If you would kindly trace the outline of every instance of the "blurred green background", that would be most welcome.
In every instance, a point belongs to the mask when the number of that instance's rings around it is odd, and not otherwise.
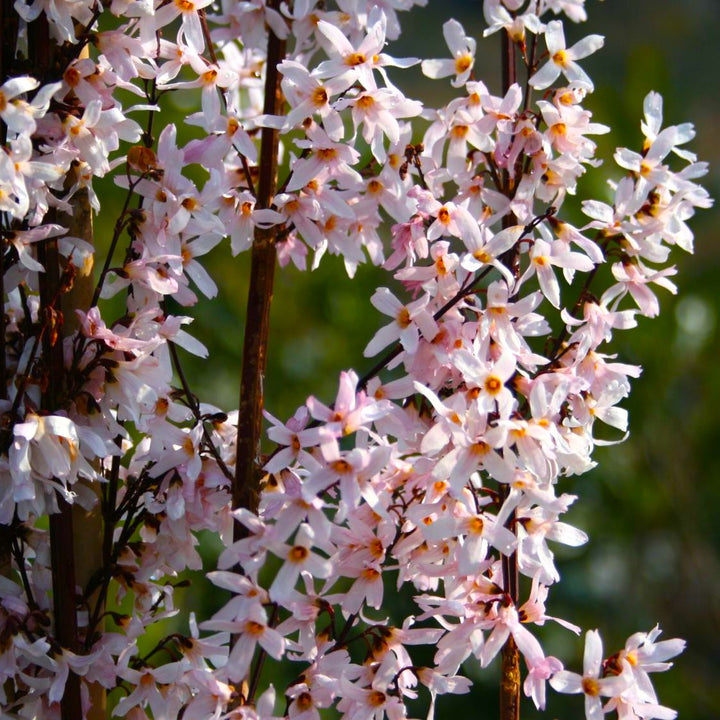
[[[567,518],[590,534],[588,546],[570,551],[557,547],[562,582],[552,591],[547,611],[590,629],[597,627],[605,638],[607,655],[621,648],[629,634],[661,624],[665,638],[685,637],[689,647],[671,672],[655,676],[661,702],[677,709],[684,720],[713,720],[720,717],[720,460],[720,387],[718,330],[720,251],[717,211],[701,211],[692,225],[696,236],[696,255],[676,253],[678,297],[663,293],[661,317],[642,321],[636,331],[616,334],[614,348],[621,361],[643,365],[644,370],[624,406],[630,410],[631,437],[623,444],[597,450],[598,469],[582,477],[563,480],[561,490],[582,496]],[[720,94],[716,37],[720,22],[720,1],[634,0],[630,3],[586,1],[591,21],[577,26],[565,23],[569,45],[590,32],[606,35],[606,48],[582,63],[596,83],[596,93],[587,101],[595,120],[614,127],[611,147],[607,137],[599,139],[608,175],[618,176],[611,154],[615,146],[639,147],[643,97],[652,89],[664,94],[666,125],[691,120],[698,130],[692,149],[712,166],[704,184],[715,198],[720,195],[719,154]],[[368,302],[374,287],[387,283],[387,274],[369,266],[360,267],[354,281],[348,281],[339,258],[325,258],[319,271],[303,274],[290,267],[278,272],[265,391],[268,409],[280,418],[288,417],[311,393],[328,402],[334,397],[339,370],[353,367],[361,374],[372,365],[361,352],[383,319]],[[227,409],[236,408],[249,255],[232,259],[225,244],[204,259],[220,288],[219,301],[203,301],[189,311],[196,319],[190,330],[212,350],[209,362],[186,356],[186,370],[199,397]],[[387,49],[395,56],[443,57],[447,53],[440,28],[447,18],[456,17],[479,40],[475,76],[499,93],[499,36],[482,39],[482,2],[430,1],[428,7],[402,15],[403,38]],[[479,718],[497,718],[497,667],[481,674],[468,667],[480,684],[472,696],[441,698],[436,716],[441,720],[456,712]],[[582,641],[567,632],[545,627],[540,633],[547,652],[562,657],[573,670],[581,668]],[[433,105],[449,97],[446,85],[410,72],[411,85],[398,78],[407,94]],[[550,694],[549,709],[542,717],[566,720],[582,717],[582,700]],[[579,196],[609,197],[604,185],[581,182]],[[196,609],[214,607],[215,597],[192,601]],[[524,707],[523,718],[541,717],[529,704]]]

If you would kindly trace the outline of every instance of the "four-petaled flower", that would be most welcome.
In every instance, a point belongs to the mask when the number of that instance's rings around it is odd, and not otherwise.
[[[548,23],[545,32],[545,40],[550,58],[529,80],[530,85],[536,89],[541,90],[548,88],[562,73],[568,81],[582,86],[588,90],[592,91],[593,83],[585,71],[575,61],[585,58],[595,52],[603,46],[604,40],[603,36],[597,35],[589,35],[578,42],[570,48],[566,47],[563,25],[560,21],[555,20]]]

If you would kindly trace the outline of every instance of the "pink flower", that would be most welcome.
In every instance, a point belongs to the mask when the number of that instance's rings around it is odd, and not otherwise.
[[[278,70],[283,74],[282,86],[291,108],[285,117],[278,119],[284,128],[293,128],[316,113],[320,116],[325,130],[330,138],[335,141],[339,141],[344,133],[343,123],[336,107],[331,104],[332,96],[340,93],[345,89],[343,80],[333,79],[323,82],[317,75],[313,75],[306,67],[299,62],[287,59],[278,66]]]
[[[530,264],[520,280],[522,284],[533,274],[537,276],[542,293],[554,307],[560,308],[560,287],[551,266],[559,267],[569,270],[577,270],[588,272],[593,269],[594,263],[584,254],[568,251],[564,244],[558,245],[551,245],[545,241],[538,238],[534,241],[530,256]]]
[[[270,548],[275,555],[282,559],[283,563],[277,573],[268,591],[271,599],[276,602],[285,603],[293,596],[296,582],[301,573],[306,572],[312,577],[319,578],[325,578],[329,576],[332,570],[332,566],[328,560],[316,554],[312,550],[315,535],[310,525],[303,523],[299,528],[292,546],[281,543],[274,545]]]
[[[426,340],[431,341],[438,332],[438,326],[427,308],[428,300],[427,296],[404,306],[387,288],[379,288],[371,298],[371,302],[379,311],[395,319],[392,323],[378,330],[366,347],[363,354],[367,357],[371,357],[398,339],[407,353],[412,354],[417,350],[420,333]]]
[[[328,41],[331,58],[317,65],[317,74],[323,78],[331,78],[342,84],[343,91],[358,81],[366,90],[373,90],[377,87],[372,71],[380,63],[382,50],[385,44],[385,16],[374,13],[372,17],[374,22],[368,24],[367,35],[357,46],[353,45],[339,28],[324,20],[317,22],[317,29]]]
[[[359,158],[359,152],[347,144],[334,142],[322,128],[315,126],[307,131],[308,140],[298,140],[296,144],[311,151],[310,155],[299,159],[294,163],[292,175],[286,187],[288,192],[299,190],[319,176],[328,177],[336,180],[341,187],[351,187],[361,181],[361,176],[350,166],[356,163]]]
[[[418,116],[423,108],[419,102],[409,100],[396,90],[388,88],[365,90],[355,98],[340,101],[337,105],[338,111],[348,106],[352,106],[352,115],[355,132],[362,126],[362,136],[371,147],[374,156],[378,162],[385,162],[386,154],[382,139],[386,136],[391,144],[396,144],[400,137],[400,126],[397,118]]]
[[[544,710],[546,703],[546,681],[563,669],[563,665],[557,658],[550,656],[535,658],[528,658],[526,655],[525,659],[528,667],[528,671],[523,686],[524,694],[532,699],[536,707],[540,710]]]
[[[459,350],[455,358],[455,364],[463,374],[468,387],[476,389],[476,403],[481,413],[491,413],[497,411],[502,419],[508,419],[515,406],[516,401],[507,383],[516,371],[516,358],[509,352],[504,352],[493,362],[484,361],[475,355],[465,350]]]
[[[191,49],[200,54],[205,50],[205,43],[201,23],[197,11],[211,4],[212,0],[173,0],[167,4],[162,6],[155,11],[154,18],[156,29],[159,30],[170,24],[174,19],[180,16],[182,20],[181,32]]]

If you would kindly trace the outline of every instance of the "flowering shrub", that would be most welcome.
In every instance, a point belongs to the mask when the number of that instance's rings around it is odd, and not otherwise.
[[[545,614],[549,590],[559,579],[551,544],[582,545],[588,537],[562,519],[577,498],[559,490],[559,478],[590,470],[595,446],[624,440],[629,419],[620,404],[640,370],[609,355],[613,334],[660,312],[655,287],[674,292],[670,248],[693,251],[688,219],[712,201],[696,181],[707,169],[685,146],[695,135],[690,123],[663,128],[662,99],[652,92],[643,101],[642,148],[616,150],[610,200],[582,199],[583,225],[563,219],[563,207],[584,174],[600,166],[592,136],[608,132],[582,105],[594,87],[581,62],[604,45],[593,33],[568,47],[562,20],[585,21],[584,0],[484,0],[485,35],[499,34],[503,61],[502,95],[496,97],[474,73],[476,42],[455,19],[443,24],[448,56],[421,62],[428,79],[448,79],[456,97],[433,110],[404,95],[387,73],[420,63],[383,52],[400,33],[399,13],[422,1],[196,2],[17,2],[2,51],[0,197],[3,246],[3,329],[0,626],[0,698],[5,716],[23,718],[247,718],[313,720],[329,707],[346,720],[407,718],[409,701],[421,695],[433,716],[438,695],[471,691],[462,663],[474,656],[483,668],[501,656],[501,718],[519,718],[521,691],[542,711],[547,689],[584,695],[586,718],[673,718],[654,692],[649,673],[667,670],[685,642],[659,639],[659,628],[631,635],[624,648],[605,658],[598,630],[587,631],[582,675],[545,653],[534,629],[551,619],[578,635],[573,622]],[[265,411],[273,453],[259,453],[268,320],[276,264],[316,268],[326,254],[341,255],[349,277],[368,259],[392,275],[369,300],[385,318],[364,352],[378,361],[365,376],[343,371],[331,406],[312,396],[287,422]],[[252,259],[239,409],[230,413],[196,399],[176,348],[205,358],[207,349],[184,329],[192,319],[172,312],[218,292],[201,257],[228,238],[233,253],[250,250]],[[225,547],[208,580],[231,594],[222,609],[147,647],[157,625],[177,611],[172,598],[180,571],[203,568],[196,546],[201,531],[217,534]],[[106,239],[93,232],[89,216],[102,210],[93,180],[110,174],[124,193],[123,207]],[[159,109],[163,94],[198,93],[201,110],[187,118],[199,136],[185,143]],[[413,603],[399,623],[388,618],[385,600],[392,588],[411,588]],[[267,684],[282,663],[286,686]]]

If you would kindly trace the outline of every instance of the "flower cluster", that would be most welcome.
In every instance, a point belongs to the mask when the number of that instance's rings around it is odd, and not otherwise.
[[[513,646],[523,659],[523,690],[543,710],[547,688],[584,695],[586,718],[672,718],[675,713],[659,704],[648,673],[666,670],[685,643],[658,639],[659,629],[631,636],[623,650],[604,659],[599,633],[588,631],[582,676],[544,652],[536,630],[549,619],[578,634],[578,626],[545,613],[549,588],[559,580],[552,544],[582,545],[588,537],[563,518],[578,497],[562,491],[559,480],[591,469],[593,449],[627,437],[628,414],[620,406],[640,368],[618,362],[608,346],[615,333],[660,312],[654,286],[674,292],[671,247],[692,251],[691,216],[712,202],[697,180],[707,169],[685,146],[695,135],[691,124],[663,127],[662,100],[655,92],[645,97],[640,149],[618,148],[610,200],[583,199],[584,225],[563,220],[563,205],[576,194],[578,179],[600,165],[593,136],[610,131],[582,105],[594,86],[581,61],[602,47],[603,37],[591,34],[568,48],[561,19],[586,20],[583,0],[484,0],[487,34],[503,33],[512,66],[523,70],[496,96],[474,75],[476,42],[455,19],[443,25],[448,57],[422,60],[392,57],[384,49],[400,32],[398,14],[422,0],[265,1],[211,3],[205,0],[15,2],[31,51],[52,45],[56,57],[33,77],[13,65],[19,48],[4,49],[0,90],[0,231],[3,242],[3,339],[0,624],[0,703],[10,718],[97,718],[97,694],[111,693],[114,716],[132,718],[221,718],[315,720],[330,706],[347,720],[408,718],[407,701],[424,694],[433,712],[438,695],[471,691],[461,666],[472,656],[484,667]],[[237,505],[238,414],[198,402],[183,372],[177,348],[206,358],[207,349],[184,329],[192,318],[172,313],[218,293],[201,257],[227,240],[234,255],[269,239],[281,264],[316,268],[326,254],[341,255],[349,277],[368,260],[391,274],[369,301],[386,319],[365,349],[380,360],[366,377],[343,371],[332,406],[312,396],[286,423],[266,412],[275,451],[257,463],[264,476],[257,508]],[[154,625],[175,614],[174,590],[182,570],[203,570],[197,547],[199,532],[214,533],[225,547],[208,579],[230,595],[218,613],[146,647]],[[71,505],[102,518],[93,540],[101,556],[87,576],[71,573],[65,606],[57,572],[64,551],[61,522],[72,523]],[[96,284],[88,274],[102,244],[76,217],[102,208],[93,181],[110,174],[125,196]],[[448,78],[456,96],[433,110],[402,94],[387,72],[417,65],[431,79]],[[194,139],[169,123],[157,133],[162,96],[194,92],[200,110],[186,118]],[[285,663],[293,680],[280,692],[260,684],[261,668]],[[392,587],[412,596],[412,609],[391,620],[385,606]],[[268,193],[263,176],[276,159],[281,150],[277,182]],[[420,645],[435,648],[424,666],[412,659]],[[427,120],[421,142],[410,120]]]

